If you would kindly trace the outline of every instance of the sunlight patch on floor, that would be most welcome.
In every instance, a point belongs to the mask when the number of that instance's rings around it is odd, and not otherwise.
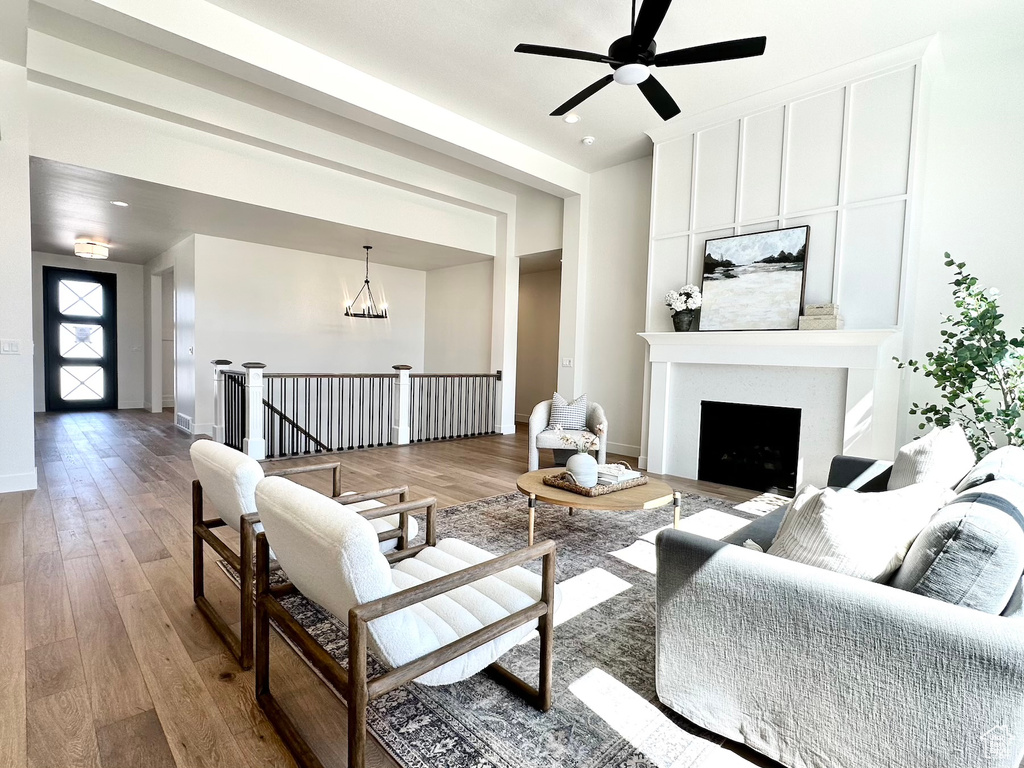
[[[649,541],[637,540],[631,545],[623,549],[611,552],[608,554],[651,574],[656,574],[656,550],[654,544]]]
[[[733,533],[748,524],[750,521],[737,515],[722,511],[709,508],[681,520],[678,529],[687,532],[713,539],[720,539]],[[640,538],[653,544],[659,531],[673,527],[668,525],[650,532]]]
[[[631,584],[601,568],[595,567],[560,583],[561,601],[556,609],[554,624],[557,626],[573,618],[631,588]],[[523,644],[538,638],[538,632],[533,632],[518,643]]]
[[[593,669],[571,685],[568,690],[658,768],[670,768],[693,765],[693,761],[710,751],[723,751],[717,745],[684,730],[669,719],[662,711],[603,670]]]

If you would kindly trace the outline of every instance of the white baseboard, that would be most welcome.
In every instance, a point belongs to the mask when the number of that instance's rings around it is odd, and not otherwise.
[[[210,437],[212,437],[214,433],[214,425],[211,423],[193,423],[192,428],[192,436],[204,435]]]
[[[0,476],[0,493],[8,493],[21,491],[34,490],[38,487],[38,479],[36,467],[27,472]]]
[[[163,408],[173,408],[175,405],[175,400],[173,396],[168,397],[166,395],[163,399]]]
[[[118,406],[119,410],[135,409],[139,409],[146,408],[146,404],[142,401],[119,401]]]
[[[636,445],[624,444],[609,442],[607,447],[609,452],[632,457],[640,457],[640,447]]]
[[[647,456],[641,455],[638,458],[638,468],[646,470],[647,468]]]
[[[516,413],[515,415],[515,419],[517,423],[529,423],[530,414],[526,414]]]

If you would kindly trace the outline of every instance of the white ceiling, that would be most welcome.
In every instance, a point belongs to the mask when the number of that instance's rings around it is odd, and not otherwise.
[[[573,126],[547,115],[566,99],[609,72],[605,65],[513,53],[516,43],[526,42],[604,52],[612,41],[629,32],[630,0],[508,0],[479,3],[466,0],[376,0],[210,0],[217,5],[589,172],[642,156],[650,152],[650,142],[643,132],[662,123],[634,86],[610,85],[577,109],[583,120]],[[660,51],[761,34],[768,36],[767,54],[759,58],[659,70],[655,73],[687,116],[925,37],[960,20],[1014,0],[851,0],[841,3],[816,0],[700,0],[675,0],[657,37]],[[590,148],[579,142],[585,134],[598,139]]]
[[[428,270],[488,260],[486,255],[362,229],[39,158],[30,159],[32,249],[36,251],[72,255],[75,240],[84,237],[111,243],[110,260],[143,264],[191,234],[201,234],[362,260],[364,244],[373,245],[372,262],[414,269]],[[130,203],[128,208],[112,206],[112,199]]]

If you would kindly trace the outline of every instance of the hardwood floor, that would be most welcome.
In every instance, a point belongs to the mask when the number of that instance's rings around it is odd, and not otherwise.
[[[0,495],[0,768],[95,768],[295,765],[254,701],[252,672],[242,672],[192,604],[190,484],[194,476],[187,451],[192,440],[175,429],[168,414],[118,411],[69,414],[39,414],[36,423],[39,490]],[[407,483],[415,496],[435,495],[441,507],[514,490],[515,477],[526,470],[526,437],[518,435],[364,451],[336,456],[344,468],[347,488],[362,490]],[[345,765],[345,709],[280,640],[272,648],[275,691],[327,765]],[[207,595],[222,614],[238,621],[238,592],[215,565],[216,558],[207,550]],[[742,502],[754,494],[735,489],[667,478],[676,487]],[[328,492],[329,473],[296,476],[296,480]],[[394,767],[393,761],[371,742],[367,764]]]

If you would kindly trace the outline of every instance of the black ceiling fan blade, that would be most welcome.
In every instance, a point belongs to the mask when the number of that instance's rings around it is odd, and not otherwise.
[[[612,82],[614,76],[609,74],[589,86],[564,103],[551,113],[551,116],[562,116]]]
[[[528,44],[521,43],[514,48],[515,52],[537,55],[581,60],[607,64],[620,63],[606,55],[602,54],[563,48]]]
[[[660,67],[675,66],[713,62],[759,56],[764,53],[766,46],[766,36],[733,40],[709,44],[657,54],[653,60],[653,64]]]
[[[646,79],[638,84],[638,87],[662,119],[666,121],[679,114],[681,110],[668,92],[652,74]]]
[[[671,4],[672,0],[643,0],[640,10],[635,21],[631,37],[638,49],[646,50],[655,37],[664,19]]]

